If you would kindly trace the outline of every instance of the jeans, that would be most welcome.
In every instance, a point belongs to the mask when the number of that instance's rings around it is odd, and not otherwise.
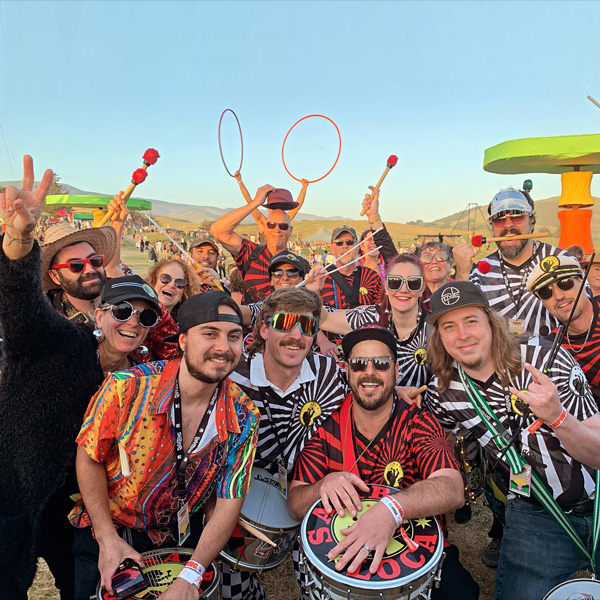
[[[576,571],[590,568],[590,564],[555,520],[543,507],[532,504],[521,498],[508,500],[506,507],[506,520],[502,547],[496,577],[495,600],[540,600],[554,587],[570,578]],[[567,515],[591,554],[592,546],[592,516],[586,517]],[[600,561],[596,558],[596,571],[600,566]]]

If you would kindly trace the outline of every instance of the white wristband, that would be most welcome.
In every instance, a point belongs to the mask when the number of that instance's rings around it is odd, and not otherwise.
[[[401,526],[404,519],[404,514],[401,506],[398,501],[391,497],[387,496],[381,499],[380,502],[387,507],[390,511],[395,521],[397,527]]]
[[[179,573],[178,577],[195,586],[199,592],[203,577],[203,573],[199,573],[199,572],[187,566],[182,569],[183,570]]]

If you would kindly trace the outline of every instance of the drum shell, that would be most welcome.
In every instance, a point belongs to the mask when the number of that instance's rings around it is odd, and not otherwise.
[[[600,581],[595,579],[585,578],[580,578],[567,581],[562,583],[555,587],[545,596],[543,600],[579,600],[587,597],[582,594],[588,594],[590,598],[600,598]]]

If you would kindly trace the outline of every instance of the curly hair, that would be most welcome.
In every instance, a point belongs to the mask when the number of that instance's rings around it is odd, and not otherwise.
[[[265,345],[265,341],[260,334],[261,327],[264,322],[278,312],[288,312],[295,313],[310,314],[318,320],[320,316],[322,307],[322,299],[318,294],[310,290],[303,288],[283,288],[274,292],[264,300],[260,311],[255,321],[253,329],[253,340],[247,351],[251,359],[256,353],[264,353]]]
[[[421,245],[418,250],[418,256],[421,256],[425,250],[434,249],[432,250],[443,251],[447,253],[449,258],[448,260],[452,263],[453,255],[452,250],[452,246],[444,242],[436,241],[430,241]]]
[[[192,267],[188,264],[178,259],[168,258],[161,260],[150,268],[145,278],[148,283],[154,288],[158,280],[161,270],[166,266],[176,264],[180,266],[183,270],[186,283],[181,302],[176,305],[173,310],[178,309],[179,305],[188,298],[201,292],[202,290],[195,273]],[[173,317],[176,318],[176,311]]]
[[[518,339],[510,333],[506,319],[487,306],[480,306],[485,313],[492,332],[492,358],[495,372],[500,379],[503,386],[508,386],[511,380],[522,371],[522,359]],[[435,324],[432,332],[427,341],[427,364],[430,370],[438,379],[437,389],[441,393],[448,389],[452,377],[454,360],[446,350],[442,341],[437,324]]]

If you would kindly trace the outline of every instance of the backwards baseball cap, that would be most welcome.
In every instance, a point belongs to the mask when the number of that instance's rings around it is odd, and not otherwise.
[[[161,310],[158,301],[157,295],[154,289],[138,275],[132,275],[109,279],[105,284],[100,294],[100,304],[110,304],[115,305],[125,301],[136,299],[144,300],[149,304],[160,314]]]
[[[176,342],[180,334],[186,333],[190,329],[198,325],[213,322],[222,321],[242,325],[243,321],[241,310],[237,304],[229,295],[224,292],[218,291],[210,291],[192,296],[183,302],[179,310],[178,317],[178,333],[163,338],[163,341],[172,342]],[[235,315],[219,313],[219,307],[223,305],[234,309]]]
[[[350,227],[351,226],[342,225],[341,227],[335,228],[332,234],[331,239],[332,242],[340,236],[341,234],[346,232],[351,234],[355,240],[358,239],[357,234],[354,228]]]
[[[279,209],[285,211],[293,209],[299,206],[298,202],[294,201],[292,194],[288,189],[276,188],[268,194],[267,202],[264,204],[264,208],[271,210]]]
[[[518,211],[527,213],[531,213],[534,211],[533,202],[530,202],[522,192],[512,188],[508,188],[500,191],[493,198],[488,207],[488,212],[491,218],[500,213]]]
[[[195,238],[189,245],[189,250],[192,250],[194,248],[199,247],[203,245],[211,245],[219,255],[219,249],[217,245],[216,241],[208,238],[203,239],[199,238]]]
[[[352,331],[344,336],[342,342],[342,348],[346,357],[349,357],[351,351],[354,346],[363,341],[374,340],[381,342],[388,346],[394,360],[397,360],[397,351],[396,338],[390,330],[377,324],[368,324]]]
[[[310,270],[310,266],[307,260],[302,257],[287,250],[284,250],[273,256],[268,268],[269,276],[280,264],[291,264],[299,270],[304,277]]]
[[[489,306],[489,302],[487,298],[478,286],[470,282],[464,281],[452,281],[446,283],[433,293],[430,298],[431,314],[425,319],[429,324],[435,324],[440,317],[448,312],[461,308],[469,306]]]
[[[563,279],[575,276],[583,278],[583,272],[580,263],[575,257],[567,255],[558,256],[550,255],[542,259],[535,267],[532,271],[527,280],[527,286],[530,292],[534,293],[551,283]]]

